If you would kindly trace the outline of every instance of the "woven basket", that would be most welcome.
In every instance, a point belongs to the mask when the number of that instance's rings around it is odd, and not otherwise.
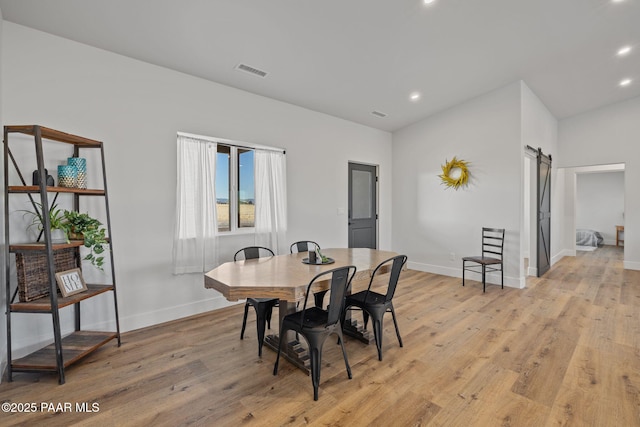
[[[47,258],[46,253],[39,251],[16,252],[16,259],[19,300],[22,302],[32,301],[50,295],[50,285],[48,273]],[[54,251],[55,272],[65,271],[78,267],[75,255],[75,248],[67,248]]]

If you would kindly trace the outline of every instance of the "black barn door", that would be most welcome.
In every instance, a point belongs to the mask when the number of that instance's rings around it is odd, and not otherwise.
[[[552,162],[551,155],[544,155],[539,147],[537,159],[537,205],[538,203],[537,215],[537,276],[540,277],[546,273],[550,268],[551,254],[551,248],[550,244],[551,240],[550,230],[551,214],[551,164]]]

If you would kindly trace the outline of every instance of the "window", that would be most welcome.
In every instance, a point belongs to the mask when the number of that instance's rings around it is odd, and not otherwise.
[[[286,209],[286,158],[284,150],[276,148],[243,143],[238,146],[232,141],[178,132],[177,142],[177,167],[176,208],[173,253],[173,270],[175,274],[207,271],[219,264],[218,234],[223,233],[232,233],[244,230],[252,234],[256,245],[271,247],[278,253],[288,247],[285,239],[287,226]]]
[[[215,186],[218,232],[226,232],[255,227],[254,150],[229,145],[217,144],[217,150],[215,180]]]

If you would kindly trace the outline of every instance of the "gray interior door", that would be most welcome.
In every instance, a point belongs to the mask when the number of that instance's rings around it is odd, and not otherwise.
[[[377,248],[377,203],[376,199],[377,187],[377,170],[376,166],[366,165],[354,163],[349,163],[348,171],[349,175],[348,184],[348,244],[350,248]]]
[[[550,233],[551,211],[551,155],[547,156],[542,153],[541,149],[538,149],[537,164],[537,201],[538,205],[537,214],[537,276],[540,277],[550,269],[551,251],[550,243],[551,239]]]

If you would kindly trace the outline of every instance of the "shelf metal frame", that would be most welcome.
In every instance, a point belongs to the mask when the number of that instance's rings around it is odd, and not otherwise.
[[[49,218],[49,193],[68,193],[73,193],[73,209],[78,210],[81,196],[103,196],[105,201],[107,231],[109,242],[108,246],[112,279],[111,285],[101,288],[99,292],[92,292],[91,297],[107,291],[113,291],[116,330],[115,334],[106,340],[98,334],[98,342],[88,343],[86,351],[82,352],[82,357],[115,337],[119,348],[121,344],[112,236],[103,142],[81,137],[37,125],[4,126],[4,180],[5,190],[4,211],[5,219],[6,315],[7,339],[7,371],[8,381],[12,381],[13,372],[49,371],[54,369],[23,366],[14,366],[12,362],[11,312],[51,313],[52,318],[54,343],[44,349],[53,348],[55,355],[55,371],[58,375],[60,384],[65,384],[65,367],[77,360],[64,362],[63,340],[69,341],[70,337],[62,338],[60,329],[59,302],[55,275],[54,254],[54,245],[51,240],[51,226]],[[73,155],[78,158],[81,148],[100,149],[103,184],[103,190],[79,189],[60,187],[47,187],[44,160],[43,139],[56,141],[73,145]],[[10,255],[13,251],[27,250],[43,250],[47,257],[47,266],[50,290],[49,297],[49,309],[40,307],[36,310],[20,309],[20,304],[13,304],[16,293],[11,295]],[[24,245],[19,249],[10,245],[9,196],[16,193],[26,193],[35,211],[39,211],[37,202],[33,199],[35,194],[39,194],[42,220],[44,243],[30,248]],[[33,136],[34,140],[39,181],[39,186],[28,185],[9,147],[9,136],[12,132]],[[63,302],[63,306],[73,305],[75,313],[75,332],[83,334],[81,327],[80,302],[86,298],[82,296]],[[11,161],[23,186],[9,186],[9,159]],[[76,243],[71,245],[76,247],[81,246]]]

